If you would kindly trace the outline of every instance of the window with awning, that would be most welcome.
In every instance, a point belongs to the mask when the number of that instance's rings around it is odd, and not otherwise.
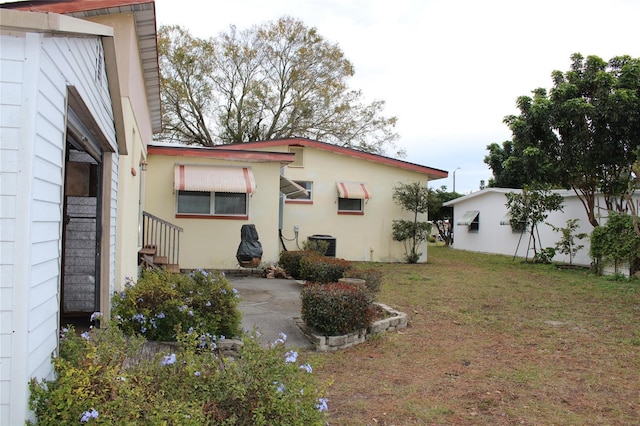
[[[309,192],[306,188],[294,181],[288,179],[281,175],[280,178],[280,191],[285,195],[287,199],[309,199]]]
[[[175,164],[175,171],[174,184],[177,195],[177,215],[187,217],[199,217],[248,218],[248,194],[254,193],[256,189],[255,179],[252,170],[247,167],[227,167],[203,165],[191,165]]]
[[[512,224],[511,221],[512,218],[510,213],[508,212],[502,217],[500,221],[500,225],[510,225],[512,229],[513,232],[521,232],[525,230],[526,228],[526,222],[524,221],[520,221],[516,223]]]
[[[479,211],[466,211],[462,217],[457,221],[457,225],[461,225],[468,226],[472,224],[478,217],[479,215]]]
[[[462,217],[457,221],[457,225],[469,226],[469,232],[477,232],[479,229],[479,211],[466,211]]]
[[[176,191],[185,191],[215,192],[251,194],[255,192],[256,188],[255,178],[250,167],[231,167],[204,165],[182,164],[176,164],[174,182]]]
[[[341,181],[337,183],[337,189],[339,194],[339,198],[350,199],[361,199],[359,200],[367,199],[371,199],[371,193],[367,186],[364,182],[349,182]]]

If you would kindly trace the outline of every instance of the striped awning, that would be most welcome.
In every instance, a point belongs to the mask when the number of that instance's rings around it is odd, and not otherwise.
[[[307,190],[293,181],[290,180],[281,175],[280,178],[280,192],[281,192],[291,199],[304,198],[308,196]]]
[[[337,188],[340,198],[359,199],[371,199],[371,193],[364,182],[337,182]]]
[[[256,185],[253,173],[251,169],[247,167],[232,167],[186,164],[175,164],[175,173],[174,184],[176,190],[188,191],[211,192],[240,193],[254,193],[256,189]]]
[[[457,221],[457,225],[464,225],[468,226],[475,221],[476,217],[479,215],[479,211],[468,211]]]

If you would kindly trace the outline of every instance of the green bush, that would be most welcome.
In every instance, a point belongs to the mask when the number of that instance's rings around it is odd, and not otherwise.
[[[306,324],[328,335],[338,335],[350,333],[369,327],[373,318],[373,301],[369,292],[364,285],[358,284],[329,283],[325,284],[312,283],[305,285],[301,293],[302,305],[301,315]]]
[[[311,282],[324,283],[335,282],[344,276],[344,273],[351,268],[351,263],[347,260],[336,258],[326,257],[308,253],[300,259],[300,275],[301,279]]]
[[[344,274],[344,278],[355,278],[365,280],[365,285],[369,292],[373,300],[376,300],[381,288],[382,278],[383,274],[380,270],[373,268],[354,268],[347,270]]]
[[[60,356],[54,359],[56,381],[30,381],[30,408],[34,410],[38,425],[96,424],[119,425],[145,424],[156,425],[324,425],[326,421],[326,401],[310,366],[299,361],[296,353],[279,344],[264,349],[254,337],[244,337],[244,345],[240,357],[232,361],[220,356],[213,341],[205,346],[197,344],[201,337],[195,333],[181,333],[178,337],[180,344],[176,352],[159,354],[149,358],[142,358],[139,351],[144,339],[126,337],[116,326],[105,329],[95,329],[81,337],[71,330],[62,338]]]
[[[140,334],[149,340],[166,341],[175,341],[177,328],[184,330],[194,328],[213,335],[236,336],[240,334],[240,324],[241,314],[238,309],[239,297],[236,290],[232,288],[221,273],[196,270],[187,275],[174,274],[163,270],[144,271],[137,284],[128,283],[123,292],[114,294],[112,301],[112,318],[127,335]]]
[[[304,256],[309,254],[309,252],[303,251],[282,251],[280,254],[278,263],[280,267],[284,269],[286,273],[295,279],[301,279],[300,270],[300,264],[301,260]]]
[[[308,251],[314,252],[322,256],[326,255],[327,250],[328,250],[330,245],[329,241],[323,240],[308,240],[303,242],[303,250]]]

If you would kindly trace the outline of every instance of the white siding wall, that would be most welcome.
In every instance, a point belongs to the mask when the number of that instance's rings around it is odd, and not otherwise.
[[[112,146],[116,147],[112,111],[99,38],[52,37],[28,32],[24,37],[1,35],[0,64],[0,116],[2,171],[0,192],[2,204],[1,210],[0,297],[0,424],[22,424],[27,416],[28,381],[31,377],[52,378],[51,355],[56,351],[58,340],[59,298],[64,160],[64,144],[67,85],[75,85]],[[111,197],[113,204],[110,219],[110,255],[112,260],[115,252],[115,201],[117,197],[117,154],[112,156],[114,167]],[[113,284],[114,264],[110,261],[110,288]]]
[[[18,365],[19,360],[13,365],[12,358],[14,321],[19,319],[14,317],[15,301],[22,302],[19,298],[20,294],[13,287],[16,277],[15,262],[16,258],[18,226],[18,182],[20,165],[20,119],[22,110],[25,39],[20,37],[0,36],[0,117],[0,292],[0,424],[10,424],[10,396],[13,390],[11,384],[12,372]]]

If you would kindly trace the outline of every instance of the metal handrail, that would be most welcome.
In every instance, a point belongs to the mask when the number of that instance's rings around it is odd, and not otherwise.
[[[142,234],[143,236],[143,247],[149,247],[151,246],[156,248],[156,256],[162,256],[167,258],[169,264],[179,264],[180,244],[180,233],[184,231],[183,228],[162,219],[147,212],[143,212]]]

